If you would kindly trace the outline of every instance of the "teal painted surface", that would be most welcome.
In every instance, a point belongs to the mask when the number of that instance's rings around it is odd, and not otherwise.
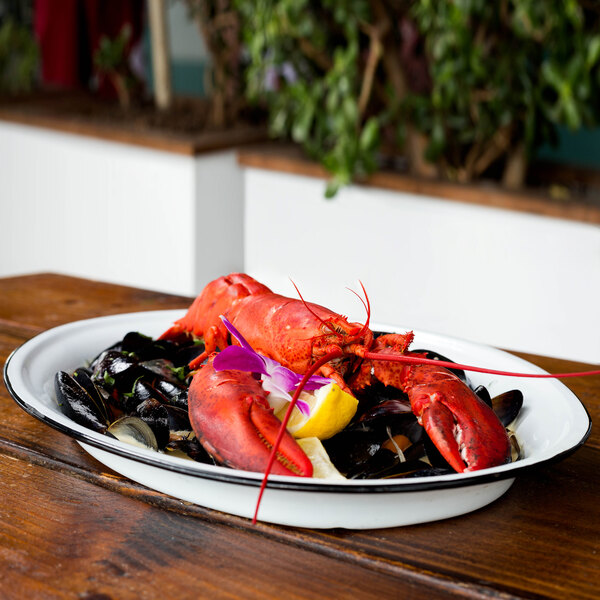
[[[205,78],[205,73],[207,69],[206,63],[201,59],[194,60],[190,59],[171,59],[170,65],[171,69],[171,83],[174,94],[203,97],[206,95]],[[154,87],[152,67],[152,51],[150,41],[150,35],[147,27],[143,36],[143,49],[145,61],[145,76],[148,92],[153,95],[154,91]]]
[[[190,96],[205,96],[205,82],[206,65],[202,63],[193,61],[178,61],[172,63],[171,67],[172,71],[171,75],[174,93]]]
[[[565,128],[559,128],[559,142],[557,147],[546,146],[540,149],[537,154],[538,158],[558,163],[588,168],[600,169],[600,128],[592,129],[586,129],[573,132]]]
[[[205,85],[205,81],[206,65],[201,62],[180,60],[171,62],[171,83],[174,94],[189,96],[202,97],[206,96]],[[147,85],[149,92],[153,94],[154,90],[152,69],[149,68],[147,74]]]

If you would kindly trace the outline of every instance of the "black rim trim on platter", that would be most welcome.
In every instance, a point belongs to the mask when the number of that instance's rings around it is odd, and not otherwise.
[[[488,469],[466,474],[451,474],[439,476],[452,479],[434,480],[430,477],[421,477],[413,479],[386,480],[386,485],[376,483],[383,480],[350,480],[336,484],[315,481],[308,478],[297,478],[299,481],[281,481],[277,475],[269,475],[268,487],[274,489],[306,492],[343,493],[389,493],[430,491],[485,484],[507,479],[512,479],[519,475],[559,462],[573,453],[585,443],[591,433],[592,421],[588,410],[578,397],[573,394],[583,408],[588,419],[588,429],[577,444],[553,456],[530,465],[519,465],[518,461],[510,464],[506,470],[493,473],[484,473]],[[32,341],[47,332],[42,332],[22,344],[10,354],[4,366],[3,373],[6,388],[17,405],[29,415],[75,440],[112,454],[150,466],[202,479],[208,479],[233,484],[260,487],[262,479],[262,474],[230,469],[232,473],[214,472],[210,469],[229,469],[198,462],[193,463],[195,468],[188,467],[185,460],[173,458],[180,461],[181,465],[163,461],[159,458],[164,455],[157,452],[157,458],[139,453],[134,447],[82,427],[85,431],[76,430],[40,412],[18,395],[13,386],[8,372],[10,363],[16,354]]]

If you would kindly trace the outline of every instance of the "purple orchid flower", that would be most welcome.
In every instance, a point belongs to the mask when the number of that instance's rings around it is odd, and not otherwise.
[[[240,370],[260,374],[263,389],[269,393],[269,401],[280,399],[279,407],[292,400],[291,392],[295,389],[304,377],[295,373],[278,362],[256,352],[240,333],[222,314],[221,319],[227,329],[240,344],[240,346],[229,346],[219,353],[212,363],[216,371],[229,370]],[[325,377],[312,376],[304,387],[304,391],[313,391],[334,381]],[[304,415],[308,416],[310,412],[310,407],[305,401],[298,399],[296,404],[298,408]]]

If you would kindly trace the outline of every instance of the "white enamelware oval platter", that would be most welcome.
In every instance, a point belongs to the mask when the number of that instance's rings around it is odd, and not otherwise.
[[[591,431],[591,419],[579,399],[559,381],[554,379],[527,379],[468,373],[471,384],[484,384],[493,396],[517,387],[525,394],[523,407],[513,426],[525,457],[514,463],[470,473],[404,479],[331,481],[271,475],[258,515],[259,520],[297,527],[368,529],[416,524],[458,516],[481,508],[496,500],[508,490],[516,477],[536,467],[565,458],[584,443]],[[195,504],[248,518],[253,516],[262,474],[199,463],[132,446],[79,425],[62,413],[55,399],[53,381],[57,370],[71,371],[91,360],[101,351],[121,339],[130,330],[156,337],[184,312],[171,310],[124,314],[74,322],[51,329],[33,338],[15,350],[6,362],[4,376],[7,388],[19,406],[32,416],[77,440],[84,449],[107,467],[147,487]],[[524,360],[497,349],[427,332],[416,331],[413,347],[434,350],[456,362],[514,372],[543,373],[541,369]],[[401,326],[373,325],[374,330],[406,332]]]

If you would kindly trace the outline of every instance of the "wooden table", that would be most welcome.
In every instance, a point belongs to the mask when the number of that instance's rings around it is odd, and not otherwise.
[[[295,529],[266,524],[251,525],[248,520],[191,505],[145,488],[109,471],[85,453],[75,442],[24,413],[0,385],[0,598],[83,598],[90,600],[133,598],[397,598],[598,598],[600,593],[600,526],[599,511],[600,436],[595,429],[586,445],[563,462],[518,479],[503,498],[475,513],[441,522],[401,528],[364,531]],[[123,312],[186,307],[190,299],[51,274],[0,279],[0,358],[3,363],[14,348],[42,330],[73,320]],[[577,378],[565,382],[581,399],[594,419],[600,417],[600,378]],[[575,371],[593,367],[550,358],[520,355],[549,371]]]

